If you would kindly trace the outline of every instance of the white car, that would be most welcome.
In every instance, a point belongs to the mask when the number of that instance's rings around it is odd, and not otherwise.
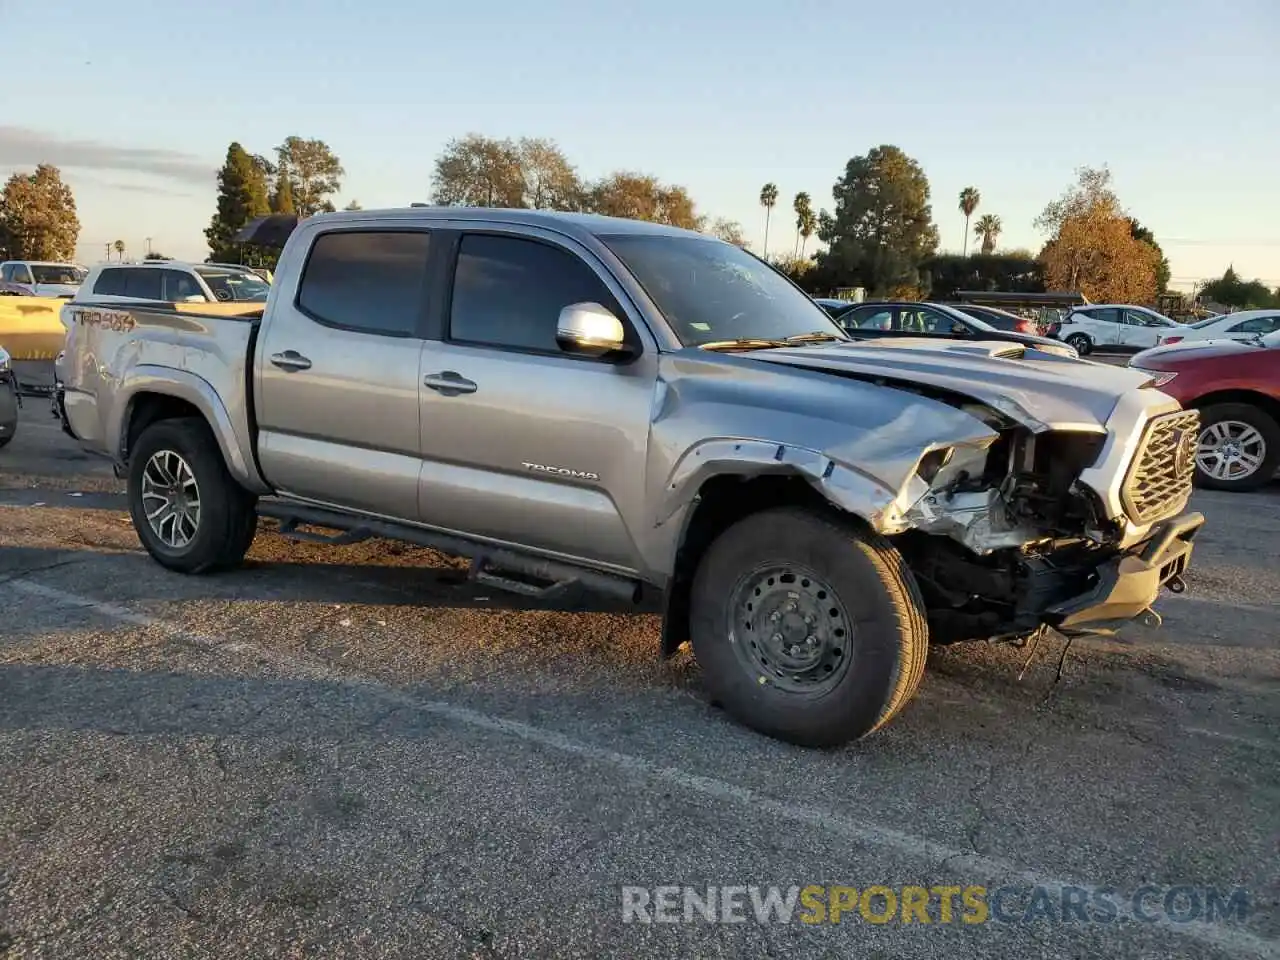
[[[80,303],[129,300],[168,303],[233,302],[265,303],[271,286],[249,267],[227,264],[189,263],[157,260],[134,263],[101,264],[92,268],[86,278],[76,299]]]
[[[1067,315],[1055,337],[1075,347],[1082,357],[1097,349],[1114,352],[1136,352],[1154,347],[1162,342],[1163,337],[1181,326],[1171,319],[1145,307],[1126,305],[1103,304],[1076,307]]]
[[[1273,308],[1238,312],[1213,316],[1190,324],[1183,325],[1176,331],[1165,335],[1161,341],[1162,346],[1183,342],[1227,339],[1245,342],[1271,334],[1280,329],[1280,309]]]
[[[85,276],[86,271],[83,267],[69,263],[34,261],[6,261],[0,265],[0,295],[32,296],[50,298],[73,297]]]

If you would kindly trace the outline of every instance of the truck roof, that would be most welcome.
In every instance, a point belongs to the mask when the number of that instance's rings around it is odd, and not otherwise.
[[[512,223],[549,228],[571,235],[662,235],[695,237],[703,239],[715,239],[708,235],[681,228],[644,221],[591,214],[519,208],[493,208],[450,206],[416,206],[376,210],[342,211],[317,215],[302,222],[320,221],[327,224],[339,222],[441,220]]]

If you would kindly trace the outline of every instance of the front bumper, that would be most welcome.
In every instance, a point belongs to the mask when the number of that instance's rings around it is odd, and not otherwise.
[[[1192,541],[1204,522],[1203,514],[1190,512],[1155,525],[1146,539],[1098,567],[1093,585],[1089,591],[1049,608],[1046,619],[1053,627],[1066,633],[1113,630],[1136,618],[1149,608],[1164,585],[1171,585],[1180,590],[1181,576],[1188,567],[1192,550]]]

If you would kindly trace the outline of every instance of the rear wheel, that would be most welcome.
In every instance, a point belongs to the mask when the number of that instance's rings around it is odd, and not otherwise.
[[[1202,410],[1201,427],[1196,457],[1196,483],[1204,488],[1232,491],[1247,491],[1256,489],[1271,480],[1280,464],[1280,425],[1262,409],[1246,404],[1217,404]]]
[[[1076,333],[1068,336],[1065,341],[1069,345],[1076,349],[1080,356],[1087,356],[1092,350],[1092,341],[1086,334]]]
[[[158,421],[145,429],[131,450],[128,489],[130,511],[137,534],[152,557],[166,568],[185,573],[200,573],[239,565],[250,545],[256,528],[255,499],[229,475],[216,440],[205,422],[195,417]]]
[[[889,721],[912,697],[922,677],[927,651],[927,630],[920,593],[901,556],[884,540],[807,509],[781,508],[750,515],[727,530],[708,548],[695,575],[691,600],[691,643],[711,694],[739,721],[767,735],[805,746],[834,746],[871,733]]]

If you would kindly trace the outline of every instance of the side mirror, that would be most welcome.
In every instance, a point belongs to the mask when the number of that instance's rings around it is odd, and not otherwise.
[[[560,312],[557,325],[556,340],[561,350],[567,353],[590,357],[604,357],[610,354],[616,355],[619,359],[629,355],[631,351],[625,342],[625,331],[621,321],[609,310],[596,302],[581,302],[566,306]]]
[[[208,302],[207,298],[203,295],[199,294],[192,294],[194,295],[189,295],[183,298],[182,302],[189,303],[204,303]]]

